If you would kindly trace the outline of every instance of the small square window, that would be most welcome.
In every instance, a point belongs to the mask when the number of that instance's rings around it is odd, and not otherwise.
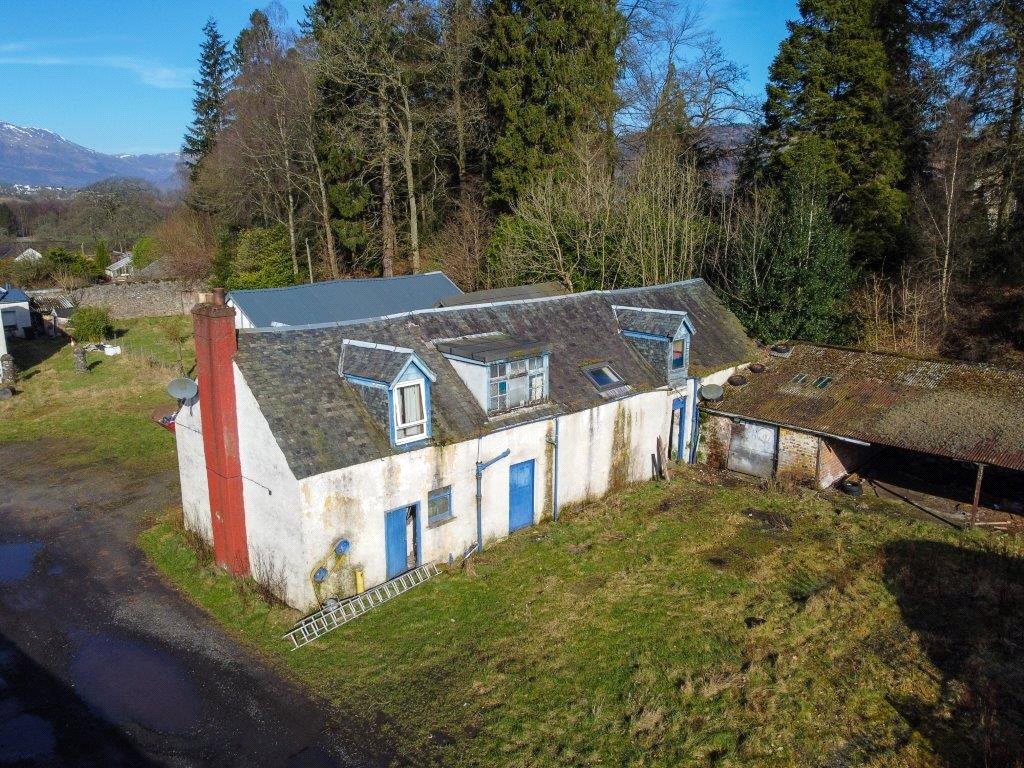
[[[451,498],[451,485],[429,491],[428,497],[428,524],[434,524],[454,518],[452,507]]]
[[[607,364],[603,364],[587,368],[584,373],[600,391],[623,383],[621,377]]]

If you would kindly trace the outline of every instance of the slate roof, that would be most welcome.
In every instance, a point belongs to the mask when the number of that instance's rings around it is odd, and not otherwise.
[[[741,387],[728,386],[723,400],[703,410],[734,416],[962,460],[1024,470],[1024,371],[948,361],[931,361],[890,354],[799,344],[790,358],[768,358],[766,372],[748,375],[749,382]],[[833,380],[823,388],[814,385],[822,376]]]
[[[384,383],[391,384],[400,374],[413,356],[413,350],[403,347],[355,344],[348,342],[343,344],[338,369],[340,374],[359,377]]]
[[[614,310],[621,330],[643,333],[668,339],[674,339],[685,317],[685,313],[672,311],[656,311],[629,309],[615,306]]]
[[[291,326],[301,326],[349,321],[434,307],[439,300],[462,293],[447,276],[440,272],[386,278],[344,279],[277,288],[230,291],[229,300],[242,311],[257,328],[271,327],[275,323]]]
[[[564,287],[561,283],[553,281],[526,285],[476,291],[448,297],[438,302],[437,307],[447,307],[469,305],[473,304],[547,297],[568,294]]]
[[[506,333],[499,332],[442,342],[435,340],[435,346],[442,353],[480,362],[491,362],[537,356],[550,351],[550,345],[532,340],[514,337]]]
[[[621,335],[612,307],[626,295],[630,301],[687,311],[695,325],[690,358],[702,370],[727,368],[752,357],[755,348],[703,280],[694,280],[639,290],[583,293],[559,297],[458,308],[427,310],[328,327],[240,331],[236,362],[253,393],[297,479],[377,459],[398,451],[390,446],[386,425],[378,424],[351,385],[337,373],[345,338],[409,348],[437,377],[432,389],[433,438],[435,442],[450,443],[473,438],[503,427],[561,413],[579,412],[607,402],[581,370],[597,362],[607,362],[636,393],[665,386],[665,371],[655,372]],[[549,403],[489,418],[434,342],[487,333],[500,333],[549,345]]]

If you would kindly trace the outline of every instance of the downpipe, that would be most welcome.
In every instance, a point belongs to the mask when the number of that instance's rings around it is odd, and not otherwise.
[[[494,464],[510,455],[510,449],[506,449],[500,454],[485,462],[477,461],[475,470],[476,482],[476,505],[477,535],[478,551],[482,551],[484,547],[482,516],[482,479],[484,471]]]

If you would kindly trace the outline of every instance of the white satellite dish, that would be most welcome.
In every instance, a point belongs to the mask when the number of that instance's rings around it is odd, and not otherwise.
[[[190,400],[196,396],[198,392],[198,385],[194,380],[182,377],[173,379],[167,386],[166,390],[171,397],[177,400],[182,401]]]

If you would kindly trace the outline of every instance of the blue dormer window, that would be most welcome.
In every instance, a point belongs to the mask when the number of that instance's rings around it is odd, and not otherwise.
[[[431,438],[431,387],[437,377],[410,348],[346,339],[343,344],[338,371],[345,379],[356,387],[359,396],[373,418],[386,431],[393,446],[409,446]]]
[[[395,444],[403,444],[425,438],[427,431],[425,386],[423,380],[400,384],[395,387],[393,396],[394,412]]]
[[[673,341],[672,346],[671,367],[673,370],[686,369],[686,345],[684,339],[678,339]]]
[[[686,381],[688,371],[690,339],[694,330],[686,311],[614,305],[613,309],[622,334],[639,354],[657,371],[665,371],[667,384],[677,385]]]

